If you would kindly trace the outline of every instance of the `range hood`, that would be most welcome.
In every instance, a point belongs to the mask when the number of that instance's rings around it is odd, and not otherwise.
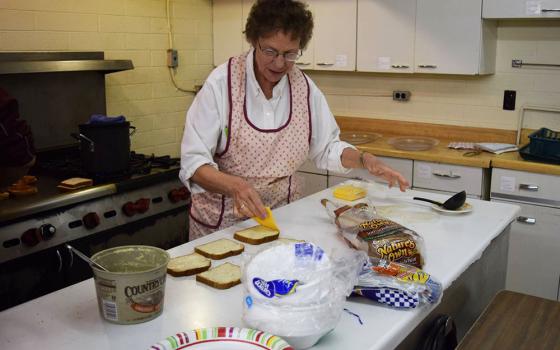
[[[131,60],[108,60],[104,59],[104,52],[4,52],[0,54],[0,74],[17,74],[40,73],[71,72],[96,71],[103,73],[109,73],[133,69],[134,67]]]

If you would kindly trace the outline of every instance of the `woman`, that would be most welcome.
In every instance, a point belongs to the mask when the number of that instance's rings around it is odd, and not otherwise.
[[[188,112],[182,144],[180,178],[192,192],[191,218],[189,235],[191,240],[231,225],[245,217],[257,216],[264,218],[266,214],[264,206],[278,207],[300,198],[302,183],[294,174],[306,159],[311,158],[319,168],[345,173],[352,168],[367,168],[369,172],[388,180],[390,185],[398,183],[402,191],[409,185],[406,179],[370,154],[357,151],[353,146],[339,140],[339,129],[323,95],[312,81],[294,65],[310,40],[313,26],[312,14],[303,3],[293,0],[259,0],[253,5],[246,24],[245,35],[252,48],[248,53],[232,58],[212,72],[193,102]]]

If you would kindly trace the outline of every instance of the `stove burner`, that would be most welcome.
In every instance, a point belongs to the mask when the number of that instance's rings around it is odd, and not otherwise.
[[[93,174],[87,173],[82,166],[79,150],[74,148],[71,148],[38,154],[37,163],[32,172],[34,174],[39,174],[52,176],[62,180],[71,177],[81,177],[92,178],[96,185],[111,182],[116,182],[128,179],[135,175],[142,175],[149,174],[154,169],[168,169],[179,164],[179,158],[173,158],[169,156],[160,156],[140,154],[132,151],[130,157],[129,168],[122,172],[106,174],[101,173]]]

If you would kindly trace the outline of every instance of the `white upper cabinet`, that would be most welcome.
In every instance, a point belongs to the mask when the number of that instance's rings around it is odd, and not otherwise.
[[[542,0],[538,1],[518,0],[484,0],[483,7],[483,18],[493,19],[506,18],[560,18],[560,0]]]
[[[496,22],[483,22],[481,16],[482,0],[417,0],[416,24],[414,53],[415,61],[415,72],[427,73],[460,74],[472,75],[493,73],[495,66],[496,34]]]
[[[357,41],[357,70],[371,72],[389,72],[412,73],[414,69],[414,44],[415,30],[416,0],[358,0]]]
[[[313,63],[311,68],[317,70],[355,71],[356,67],[356,22],[357,0],[308,0],[307,2],[310,6],[314,16],[313,46],[308,48],[308,51],[313,48]],[[311,53],[307,53],[307,60]],[[303,62],[302,57],[299,61]]]
[[[482,0],[362,0],[358,0],[357,47],[357,71],[412,73],[459,74],[472,75],[493,73],[495,66],[496,34],[496,25],[494,21],[486,22],[481,19]]]
[[[482,0],[307,0],[314,17],[314,32],[312,40],[296,63],[299,68],[318,70],[384,72],[452,74],[474,75],[494,73],[495,63],[497,21],[483,21],[482,16]],[[250,46],[245,40],[242,33],[251,7],[255,0],[213,0],[214,64],[219,65],[232,56],[248,50]],[[496,2],[505,2],[511,0],[492,0]]]

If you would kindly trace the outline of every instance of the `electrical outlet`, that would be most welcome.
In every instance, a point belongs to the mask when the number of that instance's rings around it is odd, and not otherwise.
[[[515,110],[516,96],[516,91],[512,90],[506,90],[504,91],[503,108],[505,110]]]
[[[167,66],[171,68],[175,68],[178,67],[178,51],[173,49],[168,49],[167,52]]]
[[[393,100],[398,101],[408,101],[410,98],[411,93],[410,91],[406,91],[396,90],[394,91],[393,92]]]

